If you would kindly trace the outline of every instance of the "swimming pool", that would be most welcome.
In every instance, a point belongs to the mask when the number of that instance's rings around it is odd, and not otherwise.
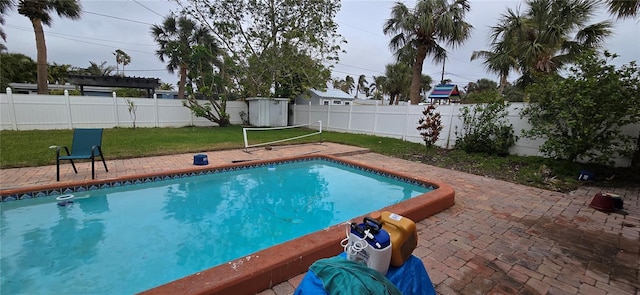
[[[169,180],[170,185],[161,187],[159,182],[147,184],[149,192],[146,199],[139,200],[119,195],[124,188],[110,189],[108,197],[104,190],[88,192],[89,198],[79,200],[70,208],[57,208],[50,198],[30,200],[39,213],[18,212],[22,206],[15,205],[16,216],[8,216],[4,211],[12,206],[14,202],[3,204],[3,239],[10,230],[20,232],[18,215],[29,216],[40,214],[53,206],[56,220],[46,219],[38,224],[32,220],[27,221],[35,229],[22,234],[35,236],[40,243],[30,251],[16,251],[2,262],[3,290],[11,290],[11,285],[4,283],[8,272],[25,263],[27,257],[33,257],[43,260],[42,249],[59,250],[53,260],[69,260],[71,265],[63,267],[63,271],[75,272],[76,279],[66,280],[56,274],[51,280],[38,276],[30,283],[43,285],[46,289],[61,284],[56,290],[65,290],[74,293],[92,293],[90,284],[81,284],[84,279],[93,282],[100,279],[100,274],[88,267],[100,253],[107,255],[116,254],[116,259],[128,261],[126,265],[112,271],[143,281],[149,281],[145,276],[162,277],[160,284],[215,265],[205,261],[196,249],[236,250],[229,242],[235,235],[247,232],[252,239],[244,244],[259,244],[253,235],[257,230],[269,230],[268,239],[279,238],[284,232],[296,232],[295,228],[305,230],[295,235],[308,233],[423,193],[426,185],[410,178],[401,179],[393,174],[372,170],[374,176],[392,176],[392,180],[407,183],[406,179],[419,189],[405,189],[394,192],[391,203],[384,204],[372,201],[348,203],[347,207],[363,209],[360,213],[350,213],[351,217],[331,205],[330,199],[349,201],[352,194],[366,194],[368,198],[383,194],[380,189],[366,183],[350,181],[343,177],[332,179],[321,178],[315,168],[307,169],[302,172],[289,171],[289,175],[282,176],[285,164],[280,163],[272,170],[269,163],[258,163],[249,165],[261,170],[249,174],[245,168],[232,167],[222,183],[214,185],[218,198],[205,194],[197,198],[198,206],[193,210],[179,210],[180,206],[172,206],[186,202],[185,191],[211,191],[201,185],[181,184],[176,180]],[[274,196],[283,189],[272,190],[262,198],[253,197],[249,194],[233,193],[234,185],[242,191],[259,191],[257,183],[279,184],[284,179],[295,179],[294,184],[313,196],[293,202],[289,192],[286,198]],[[133,235],[131,228],[138,228],[145,232],[146,242],[152,238],[161,240],[150,245],[137,245],[146,251],[142,253],[127,254],[118,247],[125,246],[127,235]],[[144,218],[133,220],[116,219],[105,223],[99,216],[114,211],[124,211]],[[161,256],[168,258],[171,271],[154,264],[142,266],[153,252],[161,252]],[[180,222],[160,237],[152,230],[167,216]],[[239,272],[243,264],[248,265],[261,258],[259,253],[228,264],[230,268]],[[171,278],[169,273],[178,272],[187,261],[198,261],[197,270]],[[328,183],[340,183],[350,189],[348,196],[340,196],[324,186]],[[206,236],[213,232],[221,232],[220,236],[198,241],[187,236],[183,222],[191,225],[186,228],[197,236]],[[243,222],[228,222],[224,215],[231,212],[243,212]],[[123,245],[104,247],[111,235],[120,238]],[[113,284],[126,278],[111,278],[107,293],[114,293]],[[266,218],[281,221],[279,225],[265,226]],[[161,245],[175,243],[170,255]],[[209,216],[212,207],[223,215]],[[319,187],[309,189],[309,183],[321,183]],[[294,162],[309,162],[308,157],[294,160]],[[247,213],[247,207],[256,207],[253,214]],[[81,285],[77,292],[72,292],[73,285]],[[49,230],[41,230],[55,221]],[[246,254],[234,254],[239,257],[258,250],[252,250]],[[254,199],[259,199],[261,203],[250,203]],[[89,236],[99,236],[91,242]],[[234,200],[219,197],[231,196]],[[122,290],[127,293],[139,290]],[[78,198],[86,196],[78,192]],[[163,269],[159,274],[154,269]],[[338,165],[333,159],[331,165]],[[347,169],[361,169],[354,166]],[[276,239],[275,243],[286,241]],[[121,224],[120,231],[115,225]],[[314,229],[310,225],[320,225]],[[75,230],[65,230],[69,226]],[[198,222],[185,222],[194,219]],[[20,277],[27,273],[22,271]]]

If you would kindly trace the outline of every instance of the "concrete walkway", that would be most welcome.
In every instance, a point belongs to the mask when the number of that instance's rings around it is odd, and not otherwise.
[[[456,204],[451,208],[418,223],[419,244],[413,254],[421,258],[439,294],[640,294],[640,186],[610,189],[583,187],[571,193],[559,193],[431,166],[372,153],[359,148],[329,143],[276,147],[272,150],[255,149],[249,153],[238,150],[207,153],[211,165],[255,159],[269,159],[302,154],[334,154],[359,162],[412,174],[419,174],[449,183],[456,189]],[[105,172],[101,164],[96,166],[98,179],[116,178],[129,175],[186,168],[192,166],[193,154],[108,161],[110,172]],[[0,189],[8,189],[55,184],[55,166],[0,170]],[[626,215],[619,213],[602,213],[587,206],[593,197],[599,191],[615,192],[624,198]],[[62,167],[62,183],[80,181],[90,179],[90,164],[84,163],[78,166],[79,174],[75,174],[68,163]],[[291,294],[303,278],[302,274],[259,294]]]

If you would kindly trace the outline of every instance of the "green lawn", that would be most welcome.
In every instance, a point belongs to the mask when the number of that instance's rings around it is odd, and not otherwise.
[[[390,138],[333,132],[323,132],[321,138],[326,141],[368,148],[375,153],[421,162],[432,165],[505,180],[526,185],[561,191],[569,191],[582,184],[577,179],[580,169],[588,169],[596,173],[596,185],[613,186],[622,186],[631,183],[640,183],[640,171],[627,168],[614,168],[556,161],[539,157],[530,157],[514,156],[500,157],[481,154],[469,154],[456,150],[447,150],[435,148],[428,149],[423,145]],[[243,148],[242,126],[232,126],[223,128],[199,127],[169,128],[127,128],[105,129],[103,136],[103,151],[108,159],[116,159]],[[0,168],[28,167],[55,164],[55,150],[48,148],[53,145],[71,145],[73,130],[35,130],[33,131],[0,131]],[[313,133],[313,130],[301,129],[287,129],[275,131],[262,131],[250,134],[249,141],[253,144]],[[315,135],[282,144],[320,141],[320,136]],[[613,180],[605,180],[613,175]]]

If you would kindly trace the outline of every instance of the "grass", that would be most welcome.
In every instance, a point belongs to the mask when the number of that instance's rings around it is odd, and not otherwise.
[[[479,154],[468,154],[462,151],[433,148],[427,148],[423,145],[390,138],[333,132],[323,132],[322,139],[326,141],[368,148],[373,152],[441,167],[556,191],[570,191],[586,183],[576,180],[582,168],[593,172],[596,176],[595,182],[588,183],[604,186],[621,186],[640,183],[640,169],[603,167],[596,165],[565,162],[537,157],[510,156],[502,157]],[[105,129],[103,137],[103,150],[107,159],[118,159],[243,148],[242,126],[231,126],[223,128],[197,127],[171,128],[125,128]],[[30,167],[55,164],[55,151],[48,148],[53,145],[71,145],[73,130],[33,130],[31,131],[0,131],[0,168]],[[287,129],[275,131],[263,131],[251,133],[249,139],[251,144],[308,134],[313,131],[302,129]],[[315,135],[282,144],[317,142],[320,138]]]

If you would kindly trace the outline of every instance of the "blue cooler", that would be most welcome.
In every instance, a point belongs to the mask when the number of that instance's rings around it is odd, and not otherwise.
[[[208,160],[207,155],[203,154],[196,154],[198,155],[194,155],[194,158],[193,165],[207,165],[209,164]]]

